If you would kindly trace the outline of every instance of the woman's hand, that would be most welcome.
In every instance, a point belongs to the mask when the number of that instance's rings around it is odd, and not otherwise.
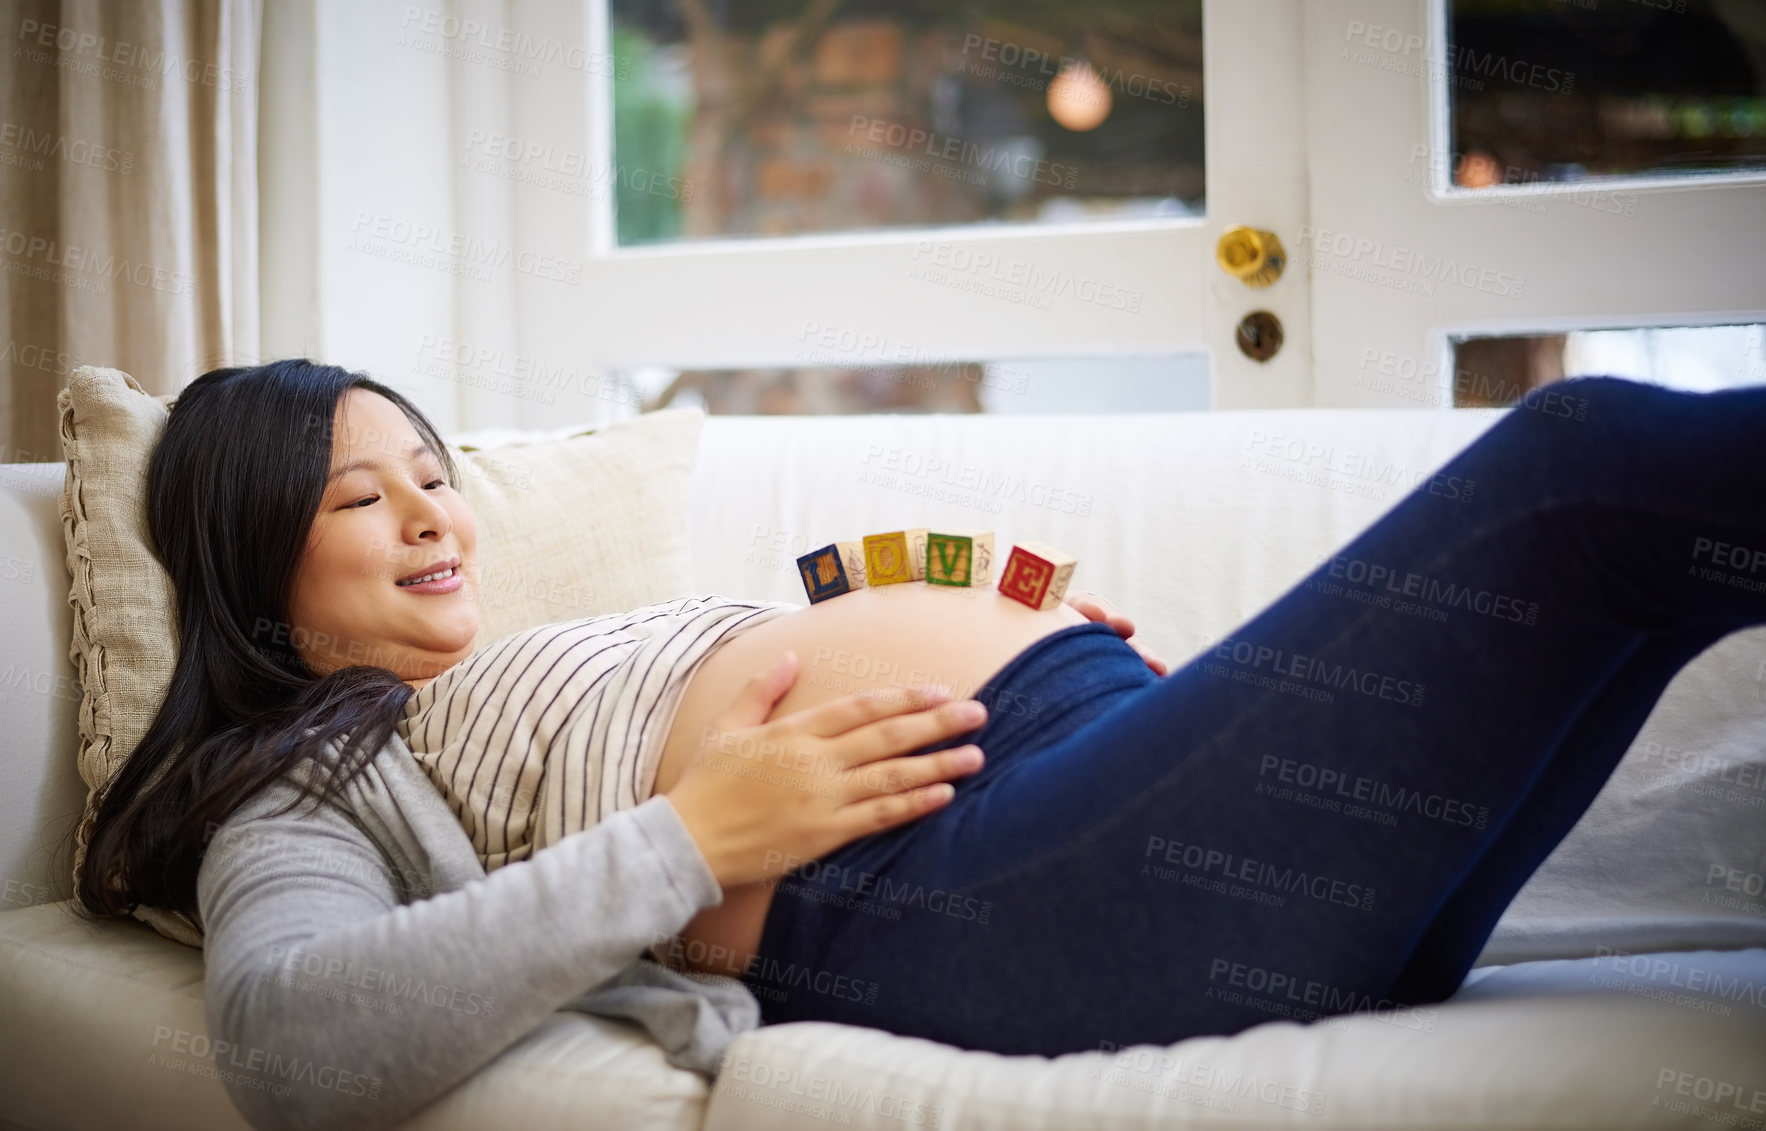
[[[1138,653],[1154,673],[1162,677],[1170,674],[1167,663],[1153,655],[1135,636],[1135,630],[1132,621],[1115,610],[1113,605],[1095,593],[1083,592],[1067,596],[1065,603],[1082,613],[1091,621],[1105,623]]]
[[[667,794],[724,889],[777,876],[787,871],[782,862],[816,859],[857,838],[909,822],[946,804],[955,790],[942,782],[976,772],[984,760],[973,744],[906,758],[901,753],[981,727],[987,710],[973,699],[952,703],[944,690],[895,689],[853,694],[767,721],[768,715],[796,680],[797,657],[789,652],[773,668],[748,680],[732,707],[705,729],[694,757]]]

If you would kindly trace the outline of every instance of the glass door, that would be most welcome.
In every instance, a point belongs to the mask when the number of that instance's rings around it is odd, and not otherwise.
[[[1041,411],[1210,408],[1304,403],[1310,385],[1310,316],[1304,281],[1267,270],[1255,287],[1220,267],[1220,234],[1238,225],[1292,239],[1305,211],[1300,0],[1111,0],[1091,5],[1022,0],[949,4],[813,0],[715,5],[702,0],[609,0],[596,6],[590,47],[616,62],[592,84],[589,131],[614,192],[589,197],[594,253],[583,274],[598,360],[639,386],[647,407],[693,399],[718,411],[936,410]],[[1253,311],[1267,319],[1240,330]]]
[[[1604,371],[1703,389],[1766,379],[1760,356],[1766,297],[1766,8],[1753,0],[1672,0],[1600,4],[1542,0],[1320,0],[1305,7],[1313,212],[1294,256],[1312,275],[1318,403],[1352,405],[1501,405],[1568,373]]]

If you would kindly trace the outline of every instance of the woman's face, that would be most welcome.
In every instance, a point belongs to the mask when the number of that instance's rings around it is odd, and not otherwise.
[[[446,482],[442,465],[398,406],[378,394],[354,387],[342,397],[335,413],[330,478],[294,579],[290,602],[291,641],[310,669],[320,675],[358,663],[387,668],[416,686],[470,655],[478,627],[478,570],[475,519],[466,501]],[[420,584],[408,582],[433,572],[443,576]]]

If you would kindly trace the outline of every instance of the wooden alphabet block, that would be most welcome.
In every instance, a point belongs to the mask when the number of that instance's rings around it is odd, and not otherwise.
[[[1062,602],[1077,563],[1075,558],[1042,542],[1028,541],[1014,546],[1002,572],[999,587],[1002,593],[1034,609],[1043,610],[1051,609]]]
[[[843,540],[835,543],[841,561],[845,568],[849,584],[855,589],[867,586],[867,577],[864,548],[861,541],[853,540]]]
[[[835,543],[797,558],[797,565],[811,604],[844,594],[864,585],[863,577],[855,580],[847,570],[839,544]]]
[[[930,584],[964,587],[986,587],[991,581],[994,536],[992,531],[968,532],[929,532],[927,546],[926,579]]]
[[[890,533],[868,535],[863,538],[867,582],[871,587],[915,581],[912,556],[907,530]]]
[[[907,537],[912,580],[923,581],[926,577],[927,551],[929,528],[912,528],[905,531]]]

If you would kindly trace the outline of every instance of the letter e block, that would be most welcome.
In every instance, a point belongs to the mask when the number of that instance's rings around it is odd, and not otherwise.
[[[872,587],[915,580],[907,531],[899,531],[891,533],[868,535],[863,538],[867,580],[868,585]]]
[[[1047,610],[1061,604],[1076,566],[1076,559],[1044,543],[1029,541],[1015,545],[1002,572],[999,585],[1000,592],[1034,609]]]

